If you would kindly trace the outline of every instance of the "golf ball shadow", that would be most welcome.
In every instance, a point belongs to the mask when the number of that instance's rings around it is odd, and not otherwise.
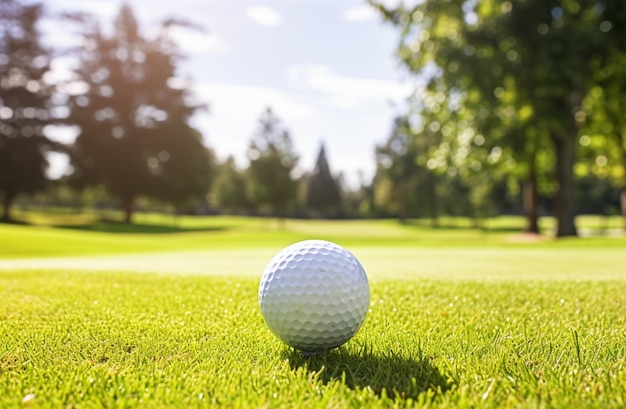
[[[292,370],[296,371],[301,368],[312,374],[325,385],[329,382],[336,381],[345,382],[346,386],[352,389],[358,389],[370,388],[379,396],[383,394],[393,399],[418,399],[419,395],[429,391],[436,393],[445,393],[452,387],[451,381],[442,375],[436,366],[436,359],[430,356],[422,355],[411,357],[407,357],[391,351],[376,353],[365,347],[361,347],[356,350],[352,347],[343,347],[331,350],[326,354],[305,357],[301,352],[287,347],[282,354],[282,358],[288,360]]]

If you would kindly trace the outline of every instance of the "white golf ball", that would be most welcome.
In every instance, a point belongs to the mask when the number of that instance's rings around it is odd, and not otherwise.
[[[259,290],[259,303],[264,318],[271,331],[284,342],[297,349],[310,353],[324,352],[347,342],[362,326],[369,308],[369,285],[365,271],[355,256],[343,247],[331,242],[319,240],[307,240],[290,245],[279,252],[268,264],[261,279]]]

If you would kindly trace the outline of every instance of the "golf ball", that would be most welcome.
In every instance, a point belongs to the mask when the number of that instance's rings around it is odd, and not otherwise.
[[[331,242],[319,240],[308,240],[293,244],[283,249],[269,262],[262,276],[259,289],[259,303],[264,318],[271,331],[284,342],[295,348],[308,353],[320,353],[339,346],[348,341],[362,326],[369,308],[369,286],[366,274],[362,266],[355,256],[343,247]]]

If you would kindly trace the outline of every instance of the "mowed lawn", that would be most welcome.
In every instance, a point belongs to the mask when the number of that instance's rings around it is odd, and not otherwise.
[[[514,232],[516,220],[493,220],[489,232],[457,226],[432,230],[416,222],[402,227],[391,221],[288,221],[282,230],[271,220],[236,218],[184,218],[173,221],[144,214],[135,227],[71,218],[30,226],[0,225],[0,407],[252,407],[626,407],[626,239],[595,238],[558,241],[530,238]],[[320,357],[305,358],[276,339],[265,326],[257,304],[258,281],[267,261],[283,246],[305,238],[329,239],[345,246],[360,258],[371,280],[371,310],[361,331],[346,345]]]

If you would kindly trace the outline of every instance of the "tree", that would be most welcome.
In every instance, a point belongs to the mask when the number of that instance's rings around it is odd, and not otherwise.
[[[429,150],[420,154],[419,160],[428,170],[446,181],[446,185],[440,184],[441,194],[452,195],[443,204],[452,200],[458,202],[460,198],[457,190],[468,188],[471,213],[477,221],[493,207],[493,186],[503,180],[516,164],[513,153],[522,150],[519,143],[511,144],[511,140],[520,139],[520,120],[510,113],[517,112],[515,94],[503,84],[494,91],[490,78],[500,78],[503,55],[476,49],[477,40],[468,40],[468,33],[462,29],[465,16],[463,9],[455,4],[431,4],[428,16],[423,9],[391,11],[380,7],[386,17],[398,24],[414,25],[415,29],[405,32],[397,53],[410,69],[426,80],[424,89],[419,91],[411,107],[411,115],[419,117],[419,128],[415,131],[419,139],[429,140]],[[536,222],[536,211],[529,211],[529,230],[538,229]],[[485,76],[485,67],[491,67],[493,71]],[[475,37],[480,38],[480,33],[472,33]],[[537,204],[530,200],[531,207]],[[516,186],[508,182],[506,186]]]
[[[248,151],[249,166],[246,173],[251,201],[257,205],[266,206],[282,220],[287,214],[287,210],[297,195],[297,183],[292,176],[299,157],[295,153],[290,135],[272,109],[268,107],[259,120],[259,127],[252,139]]]
[[[217,205],[221,211],[236,212],[246,210],[250,208],[250,204],[246,192],[246,181],[244,172],[237,168],[234,158],[230,155],[225,162],[220,165],[214,188]]]
[[[608,53],[606,38],[601,28],[603,20],[610,24],[614,18],[599,1],[563,1],[557,0],[536,2],[499,0],[470,2],[458,0],[449,2],[424,1],[412,8],[401,7],[393,10],[378,6],[386,17],[401,27],[403,34],[398,54],[410,71],[426,76],[429,87],[440,86],[447,102],[457,95],[475,120],[477,128],[487,139],[495,136],[482,131],[500,128],[502,136],[509,134],[514,138],[497,137],[509,148],[517,161],[527,165],[528,177],[536,177],[535,157],[549,139],[555,159],[557,236],[576,235],[574,200],[574,175],[575,147],[581,120],[582,102],[592,83],[591,61],[602,61]]]
[[[45,136],[44,127],[52,121],[50,109],[53,87],[43,79],[48,70],[52,54],[40,45],[40,35],[37,29],[37,24],[42,16],[42,6],[37,4],[31,5],[23,5],[13,0],[3,0],[0,4],[0,170],[0,190],[4,207],[2,220],[7,221],[11,219],[10,210],[15,199],[21,193],[31,194],[44,188],[46,184],[45,172],[47,167],[46,151],[53,147],[52,142]]]
[[[377,169],[374,182],[375,203],[379,207],[396,214],[400,223],[406,223],[408,217],[417,204],[419,195],[418,186],[418,179],[422,170],[418,164],[416,144],[417,136],[413,134],[407,117],[400,116],[395,119],[393,129],[389,138],[384,144],[376,146],[375,150]],[[429,200],[435,200],[434,195],[424,195]]]
[[[324,144],[322,142],[313,172],[307,179],[306,207],[317,215],[326,216],[337,214],[340,208],[342,199],[340,186],[336,178],[332,175],[327,158]]]
[[[88,26],[84,34],[84,45],[79,51],[81,65],[76,72],[76,86],[84,91],[70,97],[71,123],[79,126],[80,131],[73,148],[72,162],[74,168],[73,181],[76,186],[103,185],[112,194],[120,198],[123,204],[126,222],[131,222],[135,199],[141,195],[159,198],[179,205],[188,200],[205,196],[211,184],[212,154],[204,147],[200,133],[189,125],[189,119],[202,106],[192,104],[189,88],[176,75],[176,65],[181,56],[168,34],[170,28],[180,22],[169,20],[162,23],[159,34],[153,39],[144,37],[130,7],[125,4],[115,20],[115,33],[108,36],[97,24],[82,16],[81,21]]]
[[[595,85],[592,89],[587,99],[585,112],[589,119],[585,130],[586,134],[582,135],[579,141],[585,148],[586,158],[584,174],[591,172],[601,178],[609,178],[617,186],[622,188],[621,201],[621,211],[624,221],[624,230],[626,230],[626,118],[624,114],[626,110],[626,73],[624,69],[626,62],[626,51],[623,39],[626,35],[625,21],[619,27],[605,24],[604,28],[615,37],[611,54],[606,64],[598,68],[595,73]],[[626,21],[626,9],[623,13]]]
[[[190,127],[186,121],[172,121],[164,126],[160,150],[158,154],[147,159],[147,163],[152,173],[156,178],[155,183],[155,189],[151,196],[172,204],[179,208],[187,207],[196,208],[201,204],[206,204],[206,196],[210,190],[213,182],[216,165],[213,151],[204,146],[200,132]]]

